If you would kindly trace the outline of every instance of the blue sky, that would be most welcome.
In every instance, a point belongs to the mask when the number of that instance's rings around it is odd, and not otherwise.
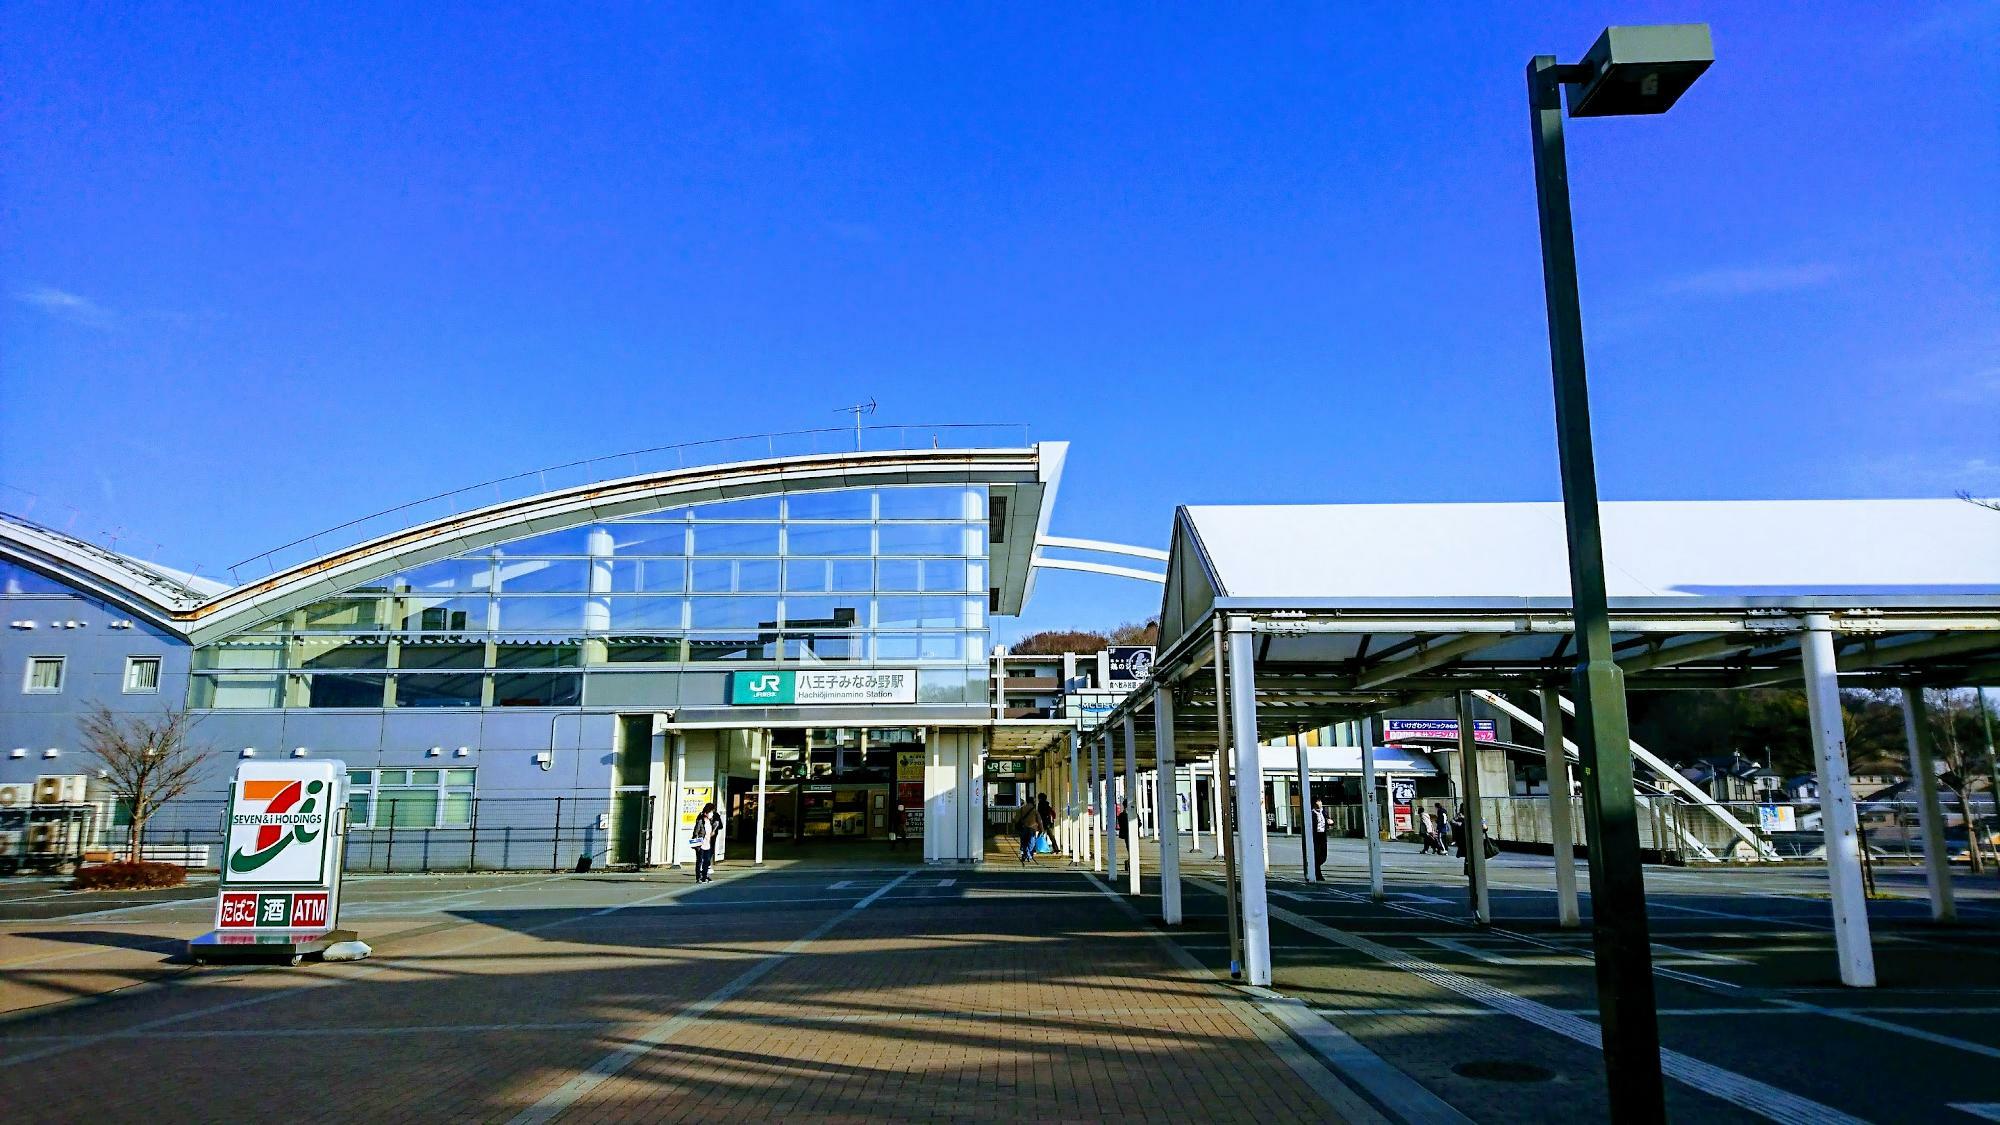
[[[1602,486],[1611,498],[1897,496],[2000,493],[2000,63],[2000,4],[1462,5],[723,5],[491,13],[429,6],[7,6],[0,49],[9,92],[0,124],[0,500],[81,532],[120,531],[125,547],[207,571],[324,526],[437,490],[584,456],[714,436],[838,424],[837,406],[874,396],[883,422],[1002,421],[1074,443],[1055,531],[1163,546],[1176,503],[1553,499],[1557,486],[1522,68],[1531,53],[1579,56],[1604,24],[1712,20],[1718,63],[1665,117],[1570,122],[1570,150]],[[1111,624],[1155,609],[1157,591],[1109,579],[1055,574],[1019,626]]]

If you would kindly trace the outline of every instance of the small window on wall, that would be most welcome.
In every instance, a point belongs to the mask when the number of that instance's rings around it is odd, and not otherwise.
[[[471,768],[349,770],[349,827],[362,829],[415,828],[465,828],[471,825],[476,770]]]
[[[64,679],[65,657],[30,657],[25,671],[23,689],[24,693],[59,693],[62,689]]]
[[[157,693],[159,686],[161,659],[157,657],[132,656],[127,658],[122,691],[131,694],[144,694]]]

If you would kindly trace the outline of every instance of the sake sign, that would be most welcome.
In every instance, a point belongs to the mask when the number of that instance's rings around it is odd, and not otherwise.
[[[334,761],[282,763],[246,763],[240,766],[231,787],[216,919],[217,931],[240,934],[261,931],[323,931],[333,928],[337,918],[347,774],[344,763]]]

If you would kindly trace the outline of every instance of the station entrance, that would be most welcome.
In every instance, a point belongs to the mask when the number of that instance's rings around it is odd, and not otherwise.
[[[883,842],[922,833],[925,743],[922,729],[889,727],[813,728],[771,730],[769,771],[763,787],[765,844],[821,845],[861,841]],[[758,826],[759,778],[733,772],[728,780],[726,814],[730,841],[752,844]]]

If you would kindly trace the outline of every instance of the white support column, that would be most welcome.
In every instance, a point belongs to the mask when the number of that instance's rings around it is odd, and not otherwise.
[[[1100,807],[1100,831],[1104,841],[1106,872],[1108,876],[1115,879],[1118,874],[1121,845],[1117,828],[1117,799],[1115,751],[1107,730],[1100,738],[1104,768],[1102,776],[1103,801]]]
[[[1910,774],[1918,786],[1920,829],[1923,838],[1929,896],[1933,920],[1943,922],[1955,921],[1956,913],[1949,854],[1945,849],[1943,816],[1933,755],[1932,734],[1928,726],[1921,688],[1907,686],[1902,689],[1902,707],[1909,754]]]
[[[1138,782],[1136,762],[1136,734],[1134,717],[1129,712],[1123,722],[1124,771],[1126,783],[1128,811],[1127,819],[1126,860],[1129,893],[1136,897],[1141,894],[1140,842],[1142,837],[1140,805],[1141,787]]]
[[[1231,719],[1238,777],[1236,808],[1241,846],[1240,895],[1244,943],[1244,971],[1247,984],[1268,987],[1271,983],[1271,964],[1266,876],[1266,863],[1260,744],[1258,735],[1254,643],[1247,618],[1231,618],[1228,649]]]
[[[1375,747],[1369,718],[1364,717],[1356,722],[1357,743],[1361,760],[1363,789],[1368,795],[1364,808],[1364,832],[1368,862],[1371,899],[1379,902],[1385,898],[1380,817],[1380,798],[1375,759]]]
[[[1309,770],[1309,758],[1303,734],[1294,733],[1291,739],[1295,754],[1295,770],[1300,799],[1300,832],[1303,879],[1310,882],[1317,878],[1315,863],[1314,821]]]
[[[673,760],[671,787],[671,807],[668,818],[670,836],[669,861],[673,868],[682,867],[682,833],[680,807],[687,774],[686,760],[687,754],[686,734],[676,731],[672,736]]]
[[[1198,853],[1201,849],[1203,814],[1199,800],[1199,770],[1197,764],[1191,761],[1187,769],[1189,817],[1192,837],[1190,850]]]
[[[1211,760],[1212,783],[1210,789],[1211,803],[1211,833],[1216,842],[1218,858],[1222,849],[1221,836],[1224,831],[1222,809],[1222,793],[1226,783],[1226,772],[1223,753],[1219,750]]]
[[[1573,812],[1570,763],[1563,735],[1564,717],[1559,693],[1552,688],[1539,692],[1550,803],[1550,815],[1559,926],[1573,929],[1581,925],[1575,866]]]
[[[1080,834],[1081,804],[1078,791],[1079,733],[1073,728],[1068,735],[1068,765],[1064,780],[1065,787],[1066,839],[1069,861],[1074,866],[1081,862]],[[1065,654],[1066,665],[1073,661],[1073,654]]]
[[[773,736],[771,731],[765,730],[760,732],[757,760],[757,806],[755,820],[754,865],[760,867],[764,865],[765,836],[768,794],[768,775]]]
[[[1876,978],[1863,883],[1857,816],[1851,790],[1831,617],[1812,613],[1801,639],[1805,691],[1818,770],[1826,858],[1840,975],[1844,984],[1854,987],[1875,987]]]
[[[1456,699],[1462,800],[1466,819],[1465,838],[1470,884],[1469,892],[1476,921],[1483,926],[1491,923],[1490,899],[1487,881],[1484,847],[1485,837],[1481,814],[1477,742],[1470,693],[1457,692]]]
[[[1163,689],[1156,692],[1154,697],[1157,773],[1162,788],[1159,797],[1160,867],[1162,918],[1166,925],[1179,925],[1183,921],[1180,884],[1178,766],[1175,759],[1174,710],[1171,693]]]

